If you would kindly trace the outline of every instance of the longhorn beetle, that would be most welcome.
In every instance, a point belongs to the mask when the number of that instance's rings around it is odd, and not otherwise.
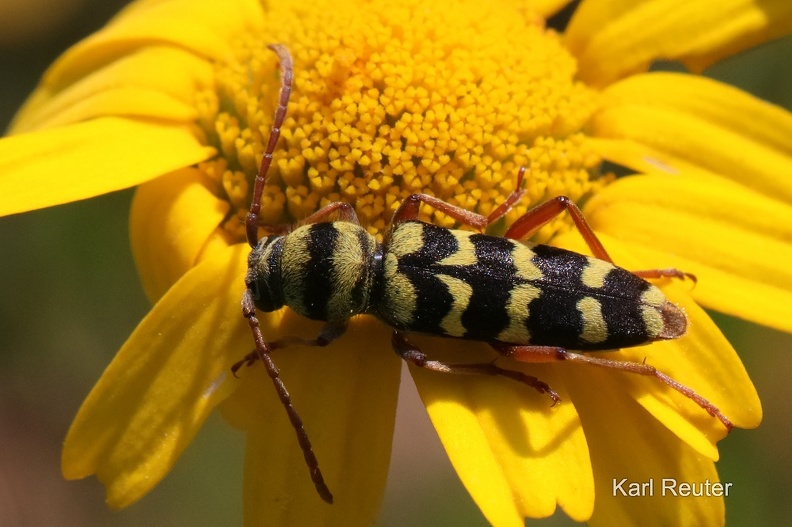
[[[246,217],[246,236],[251,248],[241,308],[253,334],[256,349],[232,366],[232,373],[261,359],[293,426],[316,489],[325,502],[334,500],[324,481],[306,431],[270,356],[272,350],[295,344],[324,347],[342,335],[350,318],[361,313],[375,316],[393,328],[392,346],[403,359],[414,366],[445,373],[500,375],[528,385],[557,402],[561,399],[548,385],[535,377],[488,363],[454,364],[431,360],[405,336],[411,332],[487,342],[502,356],[521,362],[575,362],[653,377],[689,398],[730,429],[733,424],[708,400],[648,364],[605,359],[568,351],[599,351],[636,346],[659,340],[680,338],[687,330],[686,314],[645,279],[695,277],[675,269],[628,271],[615,265],[576,205],[566,197],[558,197],[532,209],[510,226],[503,237],[445,228],[417,221],[421,203],[481,231],[506,214],[521,197],[525,167],[519,168],[517,189],[486,218],[426,194],[411,194],[396,210],[382,244],[360,226],[352,205],[334,201],[308,217],[294,230],[270,225],[272,233],[258,239],[260,202],[266,178],[285,117],[293,80],[293,62],[285,45],[269,45],[279,58],[281,78],[279,101],[266,149],[255,181],[250,210]],[[293,337],[266,342],[257,322],[256,311],[271,312],[285,306],[310,319],[326,321],[318,337],[312,340]],[[566,210],[595,257],[548,246],[522,242],[544,224]]]

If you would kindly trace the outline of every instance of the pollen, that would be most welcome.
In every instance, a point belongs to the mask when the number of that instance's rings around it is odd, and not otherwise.
[[[219,156],[201,166],[216,183],[217,194],[232,204],[223,227],[231,238],[241,240],[252,186],[270,131],[280,85],[277,58],[266,46],[277,41],[288,46],[294,58],[294,88],[261,205],[261,221],[272,225],[296,222],[335,200],[353,204],[361,222],[373,234],[382,234],[398,204],[412,193],[425,193],[487,216],[515,189],[519,167],[527,166],[526,196],[506,217],[507,224],[541,201],[563,194],[580,203],[611,180],[597,171],[601,160],[585,147],[585,126],[595,105],[597,93],[575,79],[576,63],[554,32],[545,28],[518,1],[404,2],[334,2],[314,0],[271,4],[265,16],[266,33],[240,35],[232,55],[215,64],[215,86],[200,95],[200,126]],[[424,206],[421,219],[446,227],[456,226],[453,219]],[[556,222],[538,234],[545,239],[560,226]]]

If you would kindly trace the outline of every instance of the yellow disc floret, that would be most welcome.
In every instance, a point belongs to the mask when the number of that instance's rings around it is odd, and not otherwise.
[[[510,222],[540,200],[563,194],[580,201],[606,182],[598,176],[599,158],[585,150],[582,130],[594,106],[595,93],[574,78],[577,65],[552,32],[547,30],[516,2],[402,2],[397,5],[382,1],[345,3],[315,0],[274,3],[267,9],[266,34],[240,35],[234,55],[216,66],[216,91],[201,94],[202,124],[222,155],[202,167],[218,181],[217,190],[232,203],[232,212],[224,227],[234,239],[243,239],[242,219],[249,204],[250,189],[269,133],[279,89],[277,57],[265,47],[272,42],[286,43],[294,57],[294,89],[262,204],[262,221],[273,224],[298,221],[332,200],[352,203],[363,225],[375,234],[386,229],[393,211],[408,194],[424,192],[486,216],[514,189],[519,166],[526,165],[528,195],[506,218]],[[424,210],[424,219],[450,228],[455,222],[441,213]]]

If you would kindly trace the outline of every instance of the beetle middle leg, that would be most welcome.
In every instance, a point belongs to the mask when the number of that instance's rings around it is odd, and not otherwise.
[[[560,401],[560,396],[545,383],[537,378],[518,371],[501,368],[492,363],[448,363],[428,359],[425,353],[407,339],[403,333],[394,330],[392,337],[392,343],[395,351],[408,363],[421,368],[443,373],[461,374],[498,375],[506,377],[536,389],[539,393],[548,395],[553,401],[553,405]]]
[[[505,356],[521,362],[545,363],[552,362],[569,362],[617,370],[655,378],[693,401],[710,414],[720,420],[729,431],[734,427],[731,421],[713,404],[690,388],[680,383],[654,367],[645,363],[639,363],[606,359],[568,351],[564,348],[548,346],[519,346],[493,343],[492,347],[501,354]]]

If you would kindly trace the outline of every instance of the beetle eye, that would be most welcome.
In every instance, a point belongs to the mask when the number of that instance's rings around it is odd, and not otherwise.
[[[246,280],[246,285],[247,289],[251,292],[254,300],[256,301],[260,300],[260,291],[257,280]]]

